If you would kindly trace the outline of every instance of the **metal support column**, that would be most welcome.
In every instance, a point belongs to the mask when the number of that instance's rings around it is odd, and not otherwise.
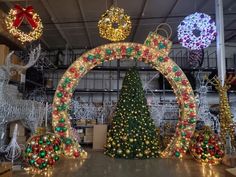
[[[225,56],[225,52],[224,35],[224,27],[223,10],[223,4],[222,0],[215,0],[215,4],[216,18],[217,38],[216,37],[217,53],[217,62],[218,76],[221,81],[221,84],[224,85],[225,78],[226,72]]]

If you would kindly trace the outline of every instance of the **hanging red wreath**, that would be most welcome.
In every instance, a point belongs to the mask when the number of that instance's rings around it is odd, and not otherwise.
[[[12,8],[5,20],[6,26],[10,33],[19,40],[23,43],[28,42],[30,42],[36,40],[40,38],[42,34],[43,25],[42,24],[41,19],[38,14],[34,12],[34,8],[31,6],[24,8],[19,5],[15,5],[13,10]],[[24,19],[28,22],[32,29],[33,30],[28,33],[26,33],[19,29]]]

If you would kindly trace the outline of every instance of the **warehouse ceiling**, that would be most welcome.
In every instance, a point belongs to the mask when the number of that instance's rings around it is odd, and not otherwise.
[[[0,8],[7,13],[14,4],[19,4],[23,6],[32,5],[40,16],[44,25],[44,31],[41,40],[45,47],[51,50],[56,49],[62,49],[67,47],[72,49],[85,48],[92,48],[109,42],[99,37],[97,23],[102,13],[113,4],[113,0],[30,0],[26,1],[16,0],[0,0]],[[215,0],[117,0],[118,6],[124,8],[126,13],[131,16],[132,22],[132,31],[130,35],[126,40],[126,41],[143,43],[148,33],[154,29],[160,23],[165,22],[170,24],[173,30],[173,33],[171,39],[174,43],[178,43],[177,38],[177,26],[183,19],[186,16],[197,11],[209,14],[213,18],[215,18]],[[225,37],[226,42],[236,42],[236,0],[223,0],[224,5]]]

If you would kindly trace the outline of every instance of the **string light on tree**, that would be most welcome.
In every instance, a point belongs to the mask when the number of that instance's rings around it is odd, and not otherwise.
[[[128,71],[124,79],[119,100],[113,117],[112,126],[108,133],[108,138],[106,146],[106,154],[112,157],[121,158],[132,158],[130,159],[139,158],[141,159],[146,158],[157,157],[159,149],[158,143],[159,144],[155,126],[153,121],[150,116],[150,114],[140,78],[137,70],[134,68]]]
[[[220,133],[222,141],[226,144],[226,137],[229,133],[231,140],[231,144],[234,148],[235,144],[235,131],[233,121],[233,116],[231,112],[229,102],[227,93],[231,86],[231,82],[232,83],[236,80],[236,76],[230,75],[229,77],[225,79],[224,85],[222,87],[220,79],[216,76],[215,75],[212,79],[208,80],[211,84],[215,86],[216,89],[219,93],[219,97],[220,101],[219,105],[220,113],[219,117],[220,121]]]
[[[8,30],[11,34],[23,43],[28,42],[30,42],[36,40],[40,38],[42,34],[43,26],[41,20],[41,19],[38,14],[34,12],[34,10],[32,6],[27,6],[29,7],[24,8],[19,5],[15,5],[14,7],[15,8],[10,10],[8,16],[6,16],[5,23]],[[27,33],[19,29],[24,19],[27,21],[32,29],[33,30],[28,33]]]
[[[179,24],[178,29],[178,39],[182,46],[188,48],[192,50],[200,50],[209,46],[216,36],[216,26],[214,20],[208,15],[203,13],[199,13],[197,12],[195,13],[190,15],[184,18],[184,20]]]

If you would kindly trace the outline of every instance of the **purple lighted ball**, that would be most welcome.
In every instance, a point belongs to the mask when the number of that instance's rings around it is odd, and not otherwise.
[[[216,36],[216,26],[214,20],[208,15],[203,13],[199,13],[197,12],[195,13],[190,15],[184,18],[184,19],[180,24],[178,27],[178,39],[182,46],[188,48],[192,50],[200,50],[205,48],[209,46]]]

